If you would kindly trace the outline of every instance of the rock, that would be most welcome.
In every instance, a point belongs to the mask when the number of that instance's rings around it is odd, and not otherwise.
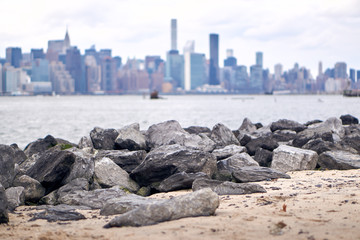
[[[104,129],[97,127],[95,127],[90,133],[90,137],[92,141],[94,148],[97,149],[110,150],[114,149],[115,143],[115,141],[119,134],[115,129]]]
[[[324,141],[324,140],[320,138],[318,138],[310,140],[301,148],[311,150],[317,152],[318,155],[326,151],[335,150],[339,150],[337,146],[332,142]]]
[[[117,187],[112,187],[114,188],[104,189],[98,189],[91,191],[80,190],[74,191],[59,197],[58,199],[58,203],[62,204],[78,206],[86,206],[91,208],[92,209],[100,209],[104,207],[107,202],[108,201],[112,199],[119,198],[127,194],[126,193],[126,192]]]
[[[278,130],[289,130],[297,132],[300,132],[306,129],[307,127],[304,125],[292,120],[285,119],[281,119],[277,121],[272,123],[271,122],[270,128],[272,132],[274,132]]]
[[[232,172],[246,166],[259,166],[259,165],[251,156],[246,153],[238,153],[226,159],[218,161],[217,166],[219,171],[220,170],[227,170],[231,172]]]
[[[72,148],[65,150],[75,155],[75,160],[73,165],[71,166],[69,174],[64,180],[63,183],[66,184],[75,179],[79,178],[83,178],[87,179],[88,182],[91,182],[94,174],[95,164],[93,156],[83,150],[76,148]]]
[[[304,124],[304,125],[308,127],[309,126],[315,124],[321,123],[324,121],[320,120],[312,120],[307,122]]]
[[[256,138],[261,137],[271,137],[273,133],[272,132],[270,128],[270,125],[269,125],[262,127],[256,130],[255,132],[251,133],[251,137],[252,136]]]
[[[271,151],[261,148],[259,148],[256,152],[253,158],[259,165],[259,166],[266,167],[270,167],[271,165],[273,153]]]
[[[118,130],[119,134],[115,141],[115,149],[127,149],[131,151],[140,150],[145,150],[147,149],[146,140],[145,136],[140,132],[140,127],[138,123],[135,123]]]
[[[285,178],[289,180],[290,176],[277,170],[265,167],[256,167],[250,166],[252,167],[244,167],[235,171],[233,171],[232,175],[236,182],[245,183],[249,182],[268,181],[272,179]]]
[[[41,204],[51,205],[55,205],[58,204],[57,201],[58,197],[57,192],[57,190],[55,190],[51,192],[40,199],[38,203]]]
[[[198,136],[202,139],[200,140],[202,141],[198,142],[198,146],[192,147],[195,149],[201,150],[207,152],[212,152],[216,147],[216,145],[214,141],[210,139],[210,138],[207,134],[203,133],[199,133]]]
[[[257,184],[241,183],[228,182],[224,182],[216,180],[208,179],[198,179],[194,181],[192,188],[195,192],[205,188],[210,188],[216,193],[219,195],[239,195],[243,194],[260,193],[265,193],[266,191],[263,187]]]
[[[40,155],[38,154],[34,154],[30,157],[29,157],[19,165],[20,171],[24,174],[33,166],[40,157]]]
[[[24,153],[29,157],[30,157],[34,154],[39,154],[44,152],[53,147],[57,145],[57,141],[56,140],[53,136],[49,135],[48,135],[43,139],[41,139],[41,138],[29,144],[25,147]]]
[[[146,197],[147,196],[151,195],[151,186],[147,186],[145,187],[141,187],[136,194],[140,196]]]
[[[161,182],[159,186],[155,189],[161,192],[166,192],[184,189],[190,189],[192,186],[193,181],[198,178],[210,178],[204,173],[200,172],[196,173],[191,173],[182,172],[172,175]]]
[[[296,137],[296,132],[291,130],[276,130],[273,134],[272,136],[275,141],[280,142],[288,142],[292,140]]]
[[[13,148],[7,145],[0,144],[0,182],[5,189],[11,187],[13,183],[15,176],[15,152]]]
[[[212,154],[178,145],[168,145],[159,147],[149,152],[143,162],[136,168],[132,172],[129,176],[133,179],[141,186],[147,186],[153,183],[162,181],[172,175],[179,172],[194,173],[203,172],[210,177],[216,170],[216,158]]]
[[[0,184],[0,224],[7,223],[9,222],[8,211],[8,203],[5,191],[5,188]]]
[[[217,123],[213,128],[210,137],[216,144],[217,148],[226,147],[224,146],[231,145],[240,145],[239,141],[237,139],[231,130],[224,125],[220,123]]]
[[[247,133],[252,133],[257,130],[257,127],[249,120],[251,119],[245,118],[242,123],[242,124],[239,128],[239,130]]]
[[[69,176],[72,166],[75,161],[76,155],[68,151],[62,151],[55,148],[51,148],[43,153],[34,165],[27,171],[26,175],[30,176],[40,182],[42,186],[46,188],[46,194],[64,185],[64,180]]]
[[[359,120],[355,117],[349,114],[345,114],[347,115],[341,115],[340,118],[342,122],[343,125],[346,125],[359,124]]]
[[[56,192],[56,198],[60,198],[70,193],[74,193],[77,191],[89,191],[89,182],[84,178],[77,178],[79,179],[75,179],[63,186],[59,188]]]
[[[89,148],[94,148],[94,146],[90,137],[91,136],[83,136],[79,141],[78,146],[80,149]]]
[[[359,169],[360,167],[360,157],[359,155],[344,151],[328,151],[321,154],[320,154],[318,163],[322,169],[327,169],[331,170],[333,169],[340,170],[355,169]]]
[[[258,129],[263,128],[264,127],[262,123],[259,122],[254,124],[257,130]]]
[[[112,161],[111,159],[105,157],[103,158],[95,161],[95,168],[94,177],[96,180],[102,187],[107,188],[115,186],[120,186],[118,187],[123,188],[131,192],[135,192],[138,191],[139,187],[131,178],[130,180],[129,174]]]
[[[21,206],[25,204],[25,198],[24,187],[18,186],[20,187],[11,187],[5,190],[6,197],[8,202],[8,209],[12,211],[15,210],[16,207]]]
[[[142,197],[134,194],[129,194],[118,198],[109,200],[101,210],[100,213],[102,215],[108,216],[112,215],[123,214],[130,211],[140,207],[143,206],[147,206],[151,204],[163,202],[167,200],[159,199],[154,199]]]
[[[346,136],[338,143],[345,148],[346,146],[356,150],[358,153],[359,155],[360,153],[360,136]]]
[[[48,221],[48,222],[67,221],[75,221],[79,220],[86,219],[84,215],[75,211],[75,209],[71,208],[67,208],[63,205],[59,205],[57,206],[52,206],[48,207],[43,211],[38,213],[34,213],[33,212],[32,217],[29,221],[34,221],[40,219],[44,219]]]
[[[14,151],[14,160],[15,164],[19,164],[19,165],[24,162],[27,158],[26,154],[19,148],[17,144],[11,144],[10,147],[12,147]]]
[[[147,153],[143,150],[136,151],[122,150],[100,150],[96,155],[96,159],[100,159],[104,157],[110,158],[113,161],[124,170],[129,173],[137,167],[144,159]]]
[[[36,203],[45,195],[45,189],[40,183],[40,182],[26,175],[22,175],[22,176],[16,178],[13,185],[16,187],[20,186],[24,187],[25,201],[25,202]]]
[[[239,141],[241,146],[246,146],[246,144],[247,144],[253,139],[250,135],[244,134],[242,134],[240,133],[237,138]]]
[[[229,157],[237,153],[247,152],[245,147],[232,144],[232,145],[225,146],[224,148],[216,149],[211,153],[218,159],[216,160],[221,160]]]
[[[259,138],[251,139],[252,140],[248,143],[247,143],[245,147],[246,147],[247,151],[251,156],[255,155],[256,151],[261,148],[271,151],[272,151],[278,147],[280,145],[271,137],[257,137]]]
[[[60,138],[56,138],[57,144],[57,146],[59,146],[61,150],[64,150],[72,148],[78,148],[78,144],[77,146],[76,144],[66,140]]]
[[[360,137],[360,126],[359,124],[353,125],[355,124],[351,125],[344,126],[345,132],[345,137]]]
[[[187,128],[184,128],[185,131],[191,134],[197,134],[197,135],[201,133],[209,134],[210,136],[211,132],[210,128],[206,127],[196,126],[191,126]]]
[[[315,169],[318,159],[317,153],[311,150],[306,150],[285,145],[282,145],[273,151],[273,158],[271,168],[283,172],[302,170],[311,170]]]
[[[157,203],[145,206],[142,206],[112,219],[109,223],[104,226],[104,228],[130,226],[143,226],[156,224],[161,222],[174,220],[187,217],[209,216],[214,214],[219,205],[219,199],[218,195],[209,189],[204,189],[199,191],[176,197],[168,200],[162,203]]]

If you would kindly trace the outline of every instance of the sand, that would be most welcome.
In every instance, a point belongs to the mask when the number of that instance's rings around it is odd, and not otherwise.
[[[78,211],[86,215],[87,220],[49,223],[45,220],[28,221],[30,218],[29,213],[39,211],[27,206],[17,208],[15,212],[10,214],[10,224],[0,226],[0,239],[128,239],[217,239],[304,239],[308,240],[317,239],[360,239],[360,170],[335,171],[305,171],[288,173],[292,179],[279,179],[275,181],[266,181],[258,183],[265,187],[268,192],[260,194],[220,196],[221,202],[214,216],[207,217],[187,218],[144,227],[129,227],[105,229],[102,227],[114,217],[108,217],[100,216],[98,210],[84,210]],[[166,193],[160,193],[150,197],[154,198],[168,198],[189,192],[189,190]]]

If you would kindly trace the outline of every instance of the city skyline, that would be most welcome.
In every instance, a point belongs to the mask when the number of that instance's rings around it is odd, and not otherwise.
[[[6,47],[21,47],[24,52],[30,52],[31,48],[47,48],[47,41],[61,38],[68,24],[73,46],[83,51],[95,43],[97,49],[111,48],[114,55],[118,55],[125,59],[134,57],[144,59],[146,55],[160,55],[164,60],[170,47],[169,25],[168,20],[174,18],[178,21],[177,32],[178,38],[177,43],[178,49],[182,49],[187,40],[194,40],[198,53],[205,53],[209,60],[209,46],[208,35],[213,32],[219,34],[219,64],[223,67],[223,61],[226,57],[226,49],[233,49],[239,64],[250,66],[254,61],[254,52],[260,51],[264,53],[263,66],[273,72],[275,64],[282,63],[284,70],[292,68],[295,62],[310,69],[314,79],[317,75],[318,62],[322,61],[324,69],[331,67],[337,62],[342,61],[347,63],[349,68],[360,69],[360,60],[356,55],[359,48],[357,42],[360,31],[357,27],[360,22],[358,15],[360,4],[353,0],[337,1],[284,1],[278,0],[269,2],[263,1],[198,1],[194,2],[186,1],[179,2],[159,0],[155,2],[139,1],[103,1],[101,5],[94,1],[59,2],[53,1],[27,1],[16,0],[1,3],[0,14],[2,20],[0,24],[0,33],[2,37],[0,44],[0,57],[4,59]]]

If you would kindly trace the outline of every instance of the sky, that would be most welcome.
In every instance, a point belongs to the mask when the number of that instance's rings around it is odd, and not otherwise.
[[[121,56],[124,62],[129,58],[143,58],[147,55],[159,55],[166,60],[166,53],[170,48],[170,22],[172,18],[177,19],[178,31],[178,48],[181,54],[186,41],[195,40],[195,52],[204,53],[209,59],[209,33],[219,33],[219,63],[222,67],[227,49],[232,49],[239,65],[246,65],[248,68],[255,63],[255,52],[260,51],[264,53],[263,65],[273,73],[275,64],[282,63],[284,71],[292,68],[295,63],[310,69],[313,76],[317,77],[319,60],[323,62],[323,69],[334,67],[336,62],[346,61],[348,68],[360,69],[360,0],[216,0],[87,0],[0,0],[0,57],[4,59],[6,47],[21,47],[23,52],[30,52],[30,48],[43,48],[46,52],[48,40],[63,39],[68,28],[71,44],[78,47],[83,55],[85,49],[95,44],[97,50],[111,48],[114,56]]]

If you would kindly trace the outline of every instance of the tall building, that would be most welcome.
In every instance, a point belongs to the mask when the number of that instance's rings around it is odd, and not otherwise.
[[[117,90],[116,81],[116,62],[112,57],[106,56],[102,58],[101,59],[101,79],[102,85],[101,83],[102,90],[109,93],[113,92]]]
[[[227,49],[226,52],[227,57],[224,61],[224,67],[233,67],[233,68],[237,66],[237,60],[233,55],[233,50],[231,49]]]
[[[85,64],[85,77],[86,87],[85,91],[89,93],[92,93],[101,91],[101,69],[99,65],[97,63],[95,56],[91,55],[86,55],[84,60]]]
[[[49,74],[49,65],[48,60],[39,58],[38,58],[32,61],[32,67],[31,82],[48,82],[50,81]]]
[[[250,68],[250,84],[251,92],[256,93],[258,93],[262,91],[263,87],[263,80],[262,82],[263,72],[262,67],[259,65],[252,65]]]
[[[280,64],[276,64],[274,67],[274,75],[275,81],[280,81],[281,79],[282,74],[283,72],[283,68],[282,64],[278,63]]]
[[[261,52],[256,52],[256,65],[261,66],[259,67],[263,68],[263,53]]]
[[[177,50],[177,20],[175,19],[171,19],[171,50]]]
[[[61,62],[55,62],[55,61],[50,63],[50,80],[52,84],[53,90],[56,93],[66,94],[70,94],[74,93],[75,89],[75,87],[74,80],[66,69],[64,64]]]
[[[70,38],[68,32],[68,30],[66,30],[66,32],[64,40],[49,40],[48,43],[48,47],[46,55],[46,57],[49,61],[50,62],[59,60],[59,56],[64,56],[66,55],[66,51],[71,47],[70,42]]]
[[[184,57],[183,55],[179,55],[178,51],[172,51],[174,50],[167,52],[166,69],[166,80],[170,82],[174,88],[180,87],[184,89]]]
[[[45,57],[45,55],[43,50],[42,48],[40,49],[31,49],[30,57],[31,55],[31,60],[38,59],[44,59]]]
[[[318,65],[318,76],[322,76],[323,74],[323,68],[321,60]]]
[[[195,90],[196,88],[201,86],[205,84],[206,80],[205,66],[206,62],[205,56],[204,54],[187,52],[184,55],[185,62],[184,71],[185,78],[184,89],[187,91]]]
[[[355,69],[350,69],[350,79],[352,83],[355,83],[356,81],[356,75],[355,77],[356,73]]]
[[[347,77],[347,66],[345,62],[337,62],[335,65],[334,72],[334,76],[335,78],[346,79]]]
[[[12,66],[16,68],[19,68],[21,66],[22,54],[21,48],[17,47],[8,47],[6,50],[6,61]]]
[[[79,49],[76,48],[78,47],[70,47],[66,52],[66,63],[65,65],[67,70],[74,80],[75,88],[75,92],[79,93],[81,92],[85,92],[84,85],[83,87],[82,80],[82,66],[81,55]]]
[[[356,74],[357,75],[356,80],[358,82],[360,82],[360,70],[358,70]]]
[[[240,92],[244,93],[247,91],[248,87],[248,76],[247,67],[243,65],[240,65],[235,68],[235,75],[234,82],[231,83],[233,89]]]
[[[210,34],[210,53],[209,72],[209,84],[212,85],[218,85],[220,84],[219,77],[219,35],[217,34]]]

